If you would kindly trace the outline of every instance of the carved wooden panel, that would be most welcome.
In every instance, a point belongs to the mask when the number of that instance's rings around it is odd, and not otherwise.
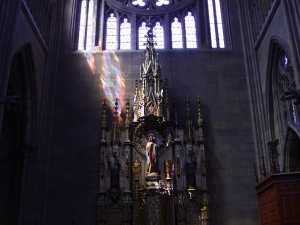
[[[300,224],[300,183],[296,184],[297,183],[293,184],[283,184],[279,185],[279,192],[280,200],[279,205],[281,205],[282,209],[282,218],[283,224]]]
[[[259,204],[260,212],[261,224],[264,225],[274,224],[275,225],[279,224],[278,217],[278,209],[277,205],[276,192],[274,188],[270,188],[272,189],[267,190],[259,196]]]
[[[258,196],[259,203],[260,223],[262,225],[300,225],[300,173],[293,173],[289,174],[275,174],[270,177],[256,187]]]

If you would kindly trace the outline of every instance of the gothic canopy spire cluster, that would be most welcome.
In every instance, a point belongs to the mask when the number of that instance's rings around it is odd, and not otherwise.
[[[140,65],[140,78],[136,81],[136,85],[134,99],[134,122],[138,122],[139,118],[151,115],[159,117],[165,120],[169,119],[167,115],[169,115],[168,108],[163,107],[163,103],[168,106],[167,93],[164,93],[164,89],[162,84],[161,71],[161,66],[160,62],[159,57],[155,50],[155,45],[153,32],[150,17],[147,25],[148,27],[146,47],[144,52],[143,59]],[[165,84],[165,91],[167,88]]]

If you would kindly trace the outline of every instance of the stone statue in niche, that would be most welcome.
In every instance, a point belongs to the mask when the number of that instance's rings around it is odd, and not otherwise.
[[[171,179],[172,167],[172,161],[170,160],[165,160],[165,169],[166,179]]]
[[[146,175],[149,175],[153,174],[157,175],[159,171],[158,169],[157,162],[157,146],[155,142],[155,135],[152,133],[151,132],[148,136],[148,141],[146,145]]]
[[[117,149],[114,148],[113,151],[113,153],[111,157],[107,157],[108,168],[110,169],[111,173],[111,188],[114,189],[119,189],[119,176],[120,166],[120,162],[117,155]]]
[[[139,180],[140,178],[140,164],[137,160],[133,163],[132,168],[133,170],[134,180]]]
[[[187,185],[189,189],[194,189],[196,186],[195,175],[197,164],[197,159],[195,155],[195,153],[192,147],[188,147],[188,155],[186,156],[185,165],[186,174],[187,180]]]
[[[98,210],[97,214],[98,220],[100,223],[101,224],[106,223],[106,207],[104,201],[105,203],[105,199],[104,195],[100,195],[102,196],[99,196],[98,203],[97,202]]]
[[[176,216],[178,221],[181,222],[185,221],[185,210],[182,202],[180,201],[179,201],[176,207]]]

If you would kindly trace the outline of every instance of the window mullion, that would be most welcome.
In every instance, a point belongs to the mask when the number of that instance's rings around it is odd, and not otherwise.
[[[164,21],[164,36],[167,38],[164,38],[165,45],[165,49],[171,49],[171,43],[170,45],[171,40],[170,42],[171,38],[170,23],[169,13],[166,13]]]
[[[106,26],[104,25],[106,24],[105,17],[104,9],[105,7],[105,1],[100,1],[101,3],[101,9],[99,18],[98,22],[100,23],[99,28],[98,35],[99,33],[99,37],[98,39],[100,40],[97,40],[100,46],[101,50],[105,49],[105,43],[104,32],[105,34],[104,30]],[[98,4],[99,6],[99,1]]]
[[[183,49],[186,49],[187,48],[186,39],[186,26],[184,16],[182,18],[184,19],[181,20],[182,28],[182,37],[183,45]]]
[[[121,22],[120,17],[118,17],[117,20],[117,31],[116,36],[117,34],[116,38],[117,40],[115,41],[117,41],[116,45],[116,49],[119,50],[120,50],[120,30],[121,28],[120,23],[122,23],[122,20]]]
[[[139,49],[137,48],[138,44],[137,37],[138,32],[136,26],[137,28],[136,19],[136,14],[134,13],[131,17],[130,22],[131,20],[131,31],[132,29],[130,40],[131,38],[131,49],[134,50]]]

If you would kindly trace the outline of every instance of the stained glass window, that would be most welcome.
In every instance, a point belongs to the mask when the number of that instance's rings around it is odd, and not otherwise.
[[[102,1],[88,0],[78,0],[80,8],[80,18],[78,21],[78,30],[76,29],[78,36],[77,49],[80,50],[92,49],[97,41],[104,49],[110,50],[125,49],[134,49],[133,44],[139,49],[145,49],[147,38],[147,34],[148,28],[145,21],[149,16],[153,29],[155,47],[159,49],[170,48],[176,49],[181,48],[188,48],[186,49],[198,48],[199,37],[197,28],[201,29],[202,38],[201,43],[209,45],[213,48],[225,48],[224,34],[223,29],[223,18],[221,12],[221,4],[220,0],[207,0],[208,8],[200,10],[196,8],[192,8],[188,1],[184,0],[106,0]],[[110,14],[103,18],[105,22],[101,24],[101,19],[94,19],[103,15],[96,15],[98,4],[104,4],[105,12],[116,12]],[[206,44],[206,39],[204,40],[206,29],[200,26],[209,22],[211,42]],[[122,4],[129,8],[126,12],[118,9],[112,4],[105,4],[106,1],[110,3]],[[198,25],[196,14],[206,13],[203,21]],[[137,22],[137,27],[132,27],[131,21],[142,21],[144,22]],[[128,15],[130,8],[138,12]],[[191,8],[187,12],[183,6]],[[104,29],[103,34],[100,29]],[[207,13],[201,10],[207,10]],[[166,24],[167,20],[171,22]],[[167,32],[164,27],[168,28]]]
[[[90,1],[83,0],[81,4],[80,22],[79,27],[78,46],[78,50],[87,50],[91,49],[94,45],[94,26],[93,22],[94,14],[94,0],[90,0]]]
[[[172,23],[171,27],[172,39],[172,48],[183,48],[182,33],[182,26],[180,22],[178,22],[178,18],[176,17],[175,17],[173,22]]]
[[[120,25],[120,49],[130,49],[131,47],[131,24],[129,23],[127,18],[124,18],[124,22]]]
[[[224,38],[223,25],[221,12],[220,1],[218,0],[208,0],[209,21],[210,27],[211,40],[211,44],[212,48],[225,48]]]
[[[109,50],[113,50],[117,49],[117,18],[113,15],[115,14],[111,13],[109,18],[107,19],[106,28],[106,49]]]
[[[93,22],[93,14],[94,4],[94,0],[92,0],[90,1],[89,2],[88,14],[87,25],[87,32],[86,45],[86,49],[92,49],[92,48],[94,45],[94,39]]]
[[[189,48],[197,48],[196,28],[195,23],[195,19],[191,12],[188,12],[188,14],[185,18],[185,22],[186,40],[186,47]]]
[[[142,22],[141,26],[139,28],[139,49],[145,49],[146,47],[145,42],[146,44],[147,38],[147,34],[148,28],[146,26],[146,22]]]
[[[86,0],[83,0],[82,2],[81,9],[80,20],[79,35],[78,46],[78,50],[84,50],[85,35],[86,21],[86,14],[87,4]]]
[[[154,28],[153,27],[154,41],[156,44],[156,48],[159,49],[163,49],[164,47],[164,32],[163,28],[160,24],[160,22],[156,22],[156,24]]]

